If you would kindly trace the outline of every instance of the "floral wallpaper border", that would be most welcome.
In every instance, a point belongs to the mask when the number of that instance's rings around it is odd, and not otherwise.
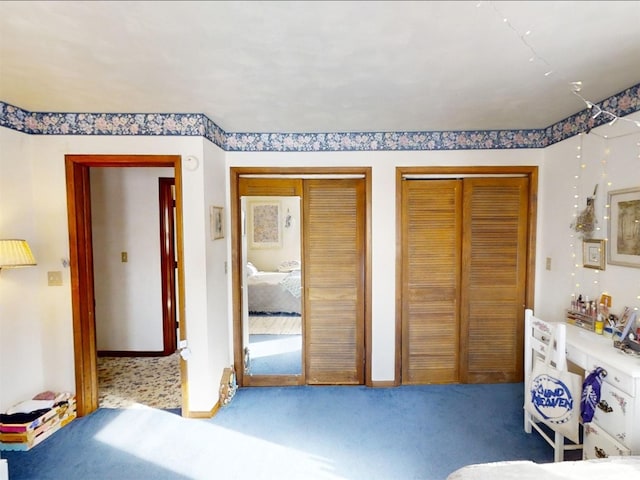
[[[449,150],[543,148],[611,121],[606,114],[593,119],[590,111],[586,109],[544,129],[520,130],[458,131],[372,132],[302,133],[240,133],[226,132],[204,114],[192,113],[55,113],[31,112],[0,101],[0,126],[30,134],[45,135],[121,135],[172,136],[203,136],[225,151],[272,152],[372,151]],[[622,117],[640,110],[640,83],[595,105],[601,109]]]

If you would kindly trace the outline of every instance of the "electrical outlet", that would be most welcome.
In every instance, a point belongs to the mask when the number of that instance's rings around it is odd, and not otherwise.
[[[63,284],[62,279],[62,275],[61,271],[51,271],[47,273],[48,281],[48,286],[62,286]]]
[[[550,271],[551,269],[551,257],[546,257],[546,270]]]
[[[124,263],[128,262],[128,256],[127,252],[121,252],[121,262]]]

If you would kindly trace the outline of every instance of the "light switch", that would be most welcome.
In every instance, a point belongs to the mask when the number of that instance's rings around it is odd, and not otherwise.
[[[48,277],[48,286],[62,286],[63,284],[62,279],[62,275],[61,271],[51,271],[47,273]]]
[[[127,252],[121,252],[121,262],[124,263],[128,262],[128,256]]]
[[[551,269],[551,257],[546,257],[546,270],[550,271]]]

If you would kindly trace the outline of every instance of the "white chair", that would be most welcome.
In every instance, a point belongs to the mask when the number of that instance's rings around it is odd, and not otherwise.
[[[548,322],[534,316],[532,310],[528,309],[525,311],[524,368],[524,378],[525,399],[528,392],[533,365],[534,357],[538,356],[541,360],[546,360],[547,355],[551,355],[551,364],[561,370],[567,370],[566,353],[566,324],[560,323]],[[558,432],[545,425],[546,430],[541,426],[541,421],[524,409],[524,429],[526,433],[532,433],[532,426],[554,450],[554,462],[564,461],[564,451],[582,449],[582,444],[575,444]],[[573,407],[580,409],[580,402],[578,398]],[[555,341],[551,342],[554,337]]]

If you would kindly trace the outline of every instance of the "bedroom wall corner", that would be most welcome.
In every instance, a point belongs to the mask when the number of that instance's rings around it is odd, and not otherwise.
[[[612,313],[619,314],[625,306],[640,308],[640,269],[632,267],[608,264],[608,259],[604,270],[583,267],[582,238],[570,228],[576,214],[585,209],[587,196],[593,196],[594,188],[598,185],[594,203],[597,222],[592,238],[610,241],[607,223],[609,191],[636,187],[640,187],[640,129],[630,122],[617,122],[614,126],[606,124],[581,137],[575,136],[546,148],[539,195],[544,201],[539,211],[538,245],[537,249],[535,314],[545,318],[563,320],[565,309],[569,306],[572,295],[580,293],[596,299],[604,291],[613,296]],[[640,113],[635,113],[625,118],[640,120]],[[547,257],[551,259],[551,269],[547,271],[545,263]]]

